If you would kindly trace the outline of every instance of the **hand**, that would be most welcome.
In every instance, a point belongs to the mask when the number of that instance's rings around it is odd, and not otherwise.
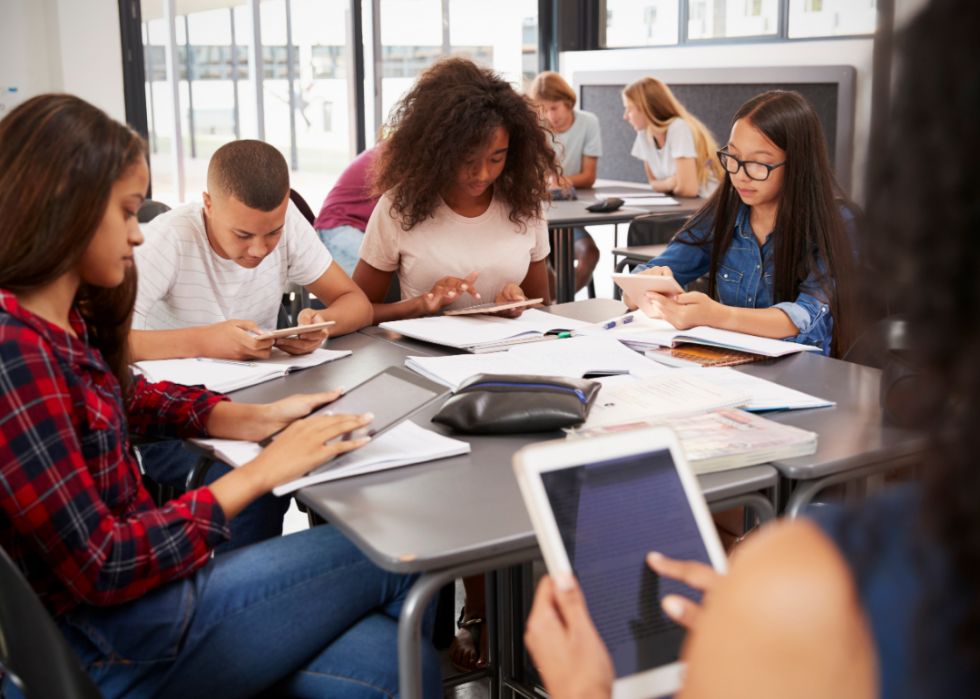
[[[255,459],[242,467],[254,471],[262,481],[265,492],[296,479],[335,456],[362,447],[370,441],[369,437],[326,444],[331,440],[363,427],[371,422],[374,416],[368,413],[363,415],[320,415],[295,421],[291,424]]]
[[[256,340],[254,336],[263,333],[254,321],[233,319],[201,328],[204,340],[201,350],[201,356],[211,358],[243,361],[244,360],[268,358],[273,344],[273,340]]]
[[[673,277],[672,271],[669,267],[663,266],[655,266],[646,269],[638,273],[638,275],[656,276],[664,276]],[[624,292],[622,295],[622,300],[630,311],[635,311],[639,306]]]
[[[566,573],[553,579],[546,575],[539,583],[533,606],[526,625],[525,643],[552,699],[609,699],[615,675],[611,658],[589,615],[583,595],[574,577]]]
[[[497,304],[504,304],[517,301],[528,300],[520,286],[514,283],[508,283],[500,293],[495,300]],[[506,318],[516,318],[521,316],[525,308],[522,307],[500,311],[487,315],[493,315]]]
[[[668,558],[657,552],[653,552],[647,555],[647,564],[652,570],[660,575],[683,582],[689,586],[706,594],[710,593],[722,576],[712,567],[696,561],[681,561]],[[685,597],[675,594],[669,594],[662,599],[662,607],[666,615],[680,625],[690,630],[696,625],[701,609],[700,605]]]
[[[431,291],[418,297],[421,315],[431,315],[436,313],[444,307],[453,303],[462,297],[464,293],[469,293],[476,299],[481,299],[480,294],[476,291],[474,284],[479,275],[479,272],[473,272],[464,279],[452,277],[446,277],[436,282]]]
[[[345,387],[338,387],[332,391],[323,393],[311,394],[299,394],[262,406],[264,420],[254,441],[259,441],[281,430],[294,421],[307,416],[314,410],[334,401],[342,395]]]
[[[276,347],[292,355],[308,354],[319,348],[329,335],[329,328],[325,328],[318,331],[302,334],[297,337],[276,339],[275,343]],[[302,309],[298,316],[297,325],[308,325],[329,321],[314,309]]]
[[[647,291],[646,296],[660,317],[666,320],[677,329],[684,330],[700,326],[719,327],[728,308],[701,292],[686,292],[671,299],[652,291]]]

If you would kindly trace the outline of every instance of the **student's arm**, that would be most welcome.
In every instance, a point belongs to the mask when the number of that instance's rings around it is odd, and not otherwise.
[[[587,188],[592,187],[596,179],[597,167],[598,158],[593,156],[582,156],[582,169],[579,174],[570,176],[564,178],[565,183],[569,184],[578,188]]]
[[[283,351],[296,355],[310,353],[317,349],[329,335],[338,336],[345,335],[371,324],[372,320],[371,304],[362,291],[351,279],[336,262],[332,262],[326,271],[315,281],[304,287],[328,308],[322,310],[304,309],[300,312],[297,321],[297,325],[307,325],[321,322],[334,321],[335,325],[319,331],[305,334],[295,338],[284,338],[276,341],[275,346]]]
[[[735,331],[767,338],[780,339],[795,336],[799,333],[798,327],[784,310],[774,307],[765,309],[743,308],[727,306],[716,301],[702,292],[687,292],[679,295],[672,300],[654,292],[647,292],[647,296],[662,318],[681,330],[704,326]]]
[[[268,359],[274,340],[257,340],[250,333],[261,334],[261,330],[253,321],[234,319],[207,326],[169,330],[131,330],[129,338],[132,362],[160,359],[204,357],[235,360]]]
[[[523,301],[529,299],[542,298],[542,306],[550,306],[549,286],[547,272],[546,259],[535,262],[531,262],[524,280],[520,285],[512,283],[507,284],[497,297],[495,303],[502,304],[517,301]],[[522,315],[524,307],[513,308],[492,314],[503,317],[516,318]]]
[[[672,178],[674,182],[672,193],[681,197],[696,197],[700,189],[697,176],[696,163],[696,158],[675,158],[676,170],[676,175]]]
[[[657,192],[665,193],[673,191],[676,184],[676,175],[663,179],[656,179],[651,171],[647,162],[644,162],[644,167],[652,189]]]
[[[464,279],[446,277],[437,282],[429,292],[417,297],[389,304],[384,303],[394,271],[387,272],[377,269],[361,258],[358,263],[354,273],[354,281],[365,293],[373,308],[375,325],[388,321],[416,318],[436,313],[444,307],[456,301],[465,293],[469,293],[477,299],[481,298],[473,285],[478,277],[478,272],[473,272]]]

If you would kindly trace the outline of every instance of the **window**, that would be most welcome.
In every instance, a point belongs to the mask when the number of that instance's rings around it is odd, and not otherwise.
[[[342,79],[346,78],[345,51],[345,46],[311,46],[311,58],[312,78],[317,79],[326,79],[337,78]]]
[[[736,37],[773,35],[778,32],[780,0],[689,0],[688,39],[693,40],[714,39]]]
[[[874,34],[877,18],[877,9],[875,0],[789,0],[789,38],[797,38]]]
[[[679,0],[606,0],[607,17],[605,39],[605,47],[670,45],[678,43],[679,22]]]

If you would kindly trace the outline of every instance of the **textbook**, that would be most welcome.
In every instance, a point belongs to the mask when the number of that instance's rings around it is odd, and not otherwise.
[[[407,421],[398,425],[360,449],[336,457],[325,470],[297,479],[273,489],[275,495],[280,496],[307,486],[373,472],[465,454],[470,451],[470,445],[466,442],[447,437]],[[218,459],[234,467],[239,467],[259,456],[263,449],[258,443],[238,440],[210,439],[194,439],[193,442],[211,450]]]
[[[798,343],[760,337],[743,333],[702,326],[684,330],[678,330],[665,320],[649,318],[639,310],[624,316],[572,331],[573,336],[613,337],[638,352],[665,347],[676,347],[686,342],[757,354],[767,358],[773,358],[806,351],[817,351],[815,347]]]
[[[136,369],[152,382],[167,381],[189,386],[202,385],[209,390],[221,393],[228,393],[284,376],[293,371],[309,368],[350,356],[352,351],[318,349],[309,354],[294,356],[273,347],[270,358],[245,361],[238,361],[203,358],[192,358],[142,361],[135,364]]]
[[[472,354],[441,357],[407,357],[406,366],[424,376],[448,386],[455,391],[467,379],[478,374],[492,374],[580,378],[602,375],[629,374],[636,371],[647,377],[670,370],[627,348],[612,338],[578,337],[547,343],[530,343],[512,346],[508,351],[489,354]]]
[[[585,422],[572,430],[576,431],[646,422],[654,423],[712,411],[717,409],[739,407],[747,404],[751,400],[748,396],[708,381],[691,372],[673,370],[656,377],[621,384],[617,382],[602,388]]]
[[[797,390],[730,368],[706,368],[682,369],[678,371],[689,372],[698,377],[738,393],[748,396],[750,400],[742,409],[751,412],[818,408],[835,406],[835,402],[807,394]],[[662,371],[648,372],[643,367],[631,371],[631,375],[639,379],[649,378],[660,375]]]
[[[504,318],[486,315],[460,316],[435,316],[406,320],[383,322],[379,327],[402,334],[407,337],[464,350],[473,350],[496,345],[502,350],[507,348],[507,343],[542,339],[549,333],[568,332],[589,327],[590,323],[563,317],[536,309],[528,309],[518,318]]]
[[[666,424],[674,428],[695,474],[703,474],[739,468],[784,459],[813,454],[817,447],[817,437],[815,433],[775,422],[742,410],[732,409],[719,409],[706,413],[663,421],[643,421],[620,425],[576,430],[569,433],[567,439],[592,437],[660,424]]]

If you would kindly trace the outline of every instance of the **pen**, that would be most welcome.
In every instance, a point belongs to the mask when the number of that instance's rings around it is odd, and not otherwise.
[[[630,323],[634,321],[634,316],[631,314],[618,319],[615,319],[602,324],[600,325],[604,329],[609,330],[619,325],[625,325]]]
[[[571,337],[571,332],[562,332],[557,335],[558,339],[562,339]]]
[[[254,367],[258,365],[253,362],[246,362],[230,360],[209,358],[198,357],[196,361],[203,362],[208,362],[229,364],[241,366]]]

